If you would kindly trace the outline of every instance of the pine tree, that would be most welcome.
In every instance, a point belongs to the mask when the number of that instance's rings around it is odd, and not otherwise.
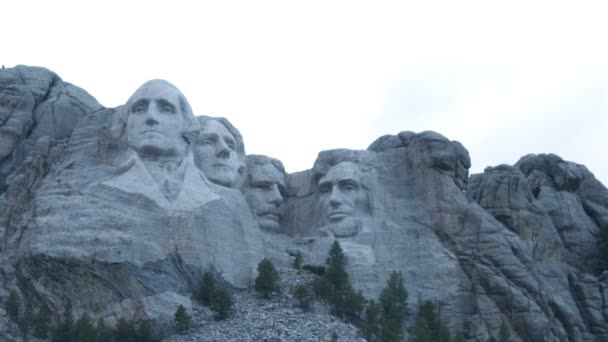
[[[278,280],[279,282],[279,274],[270,260],[264,258],[258,265],[258,276],[255,281],[255,289],[261,294],[263,298],[269,299],[272,293],[279,290]]]
[[[95,330],[95,341],[97,342],[101,342],[112,341],[112,332],[106,325],[104,320],[100,319],[97,323]]]
[[[71,304],[67,304],[65,308],[63,315],[63,319],[61,323],[56,328],[53,334],[52,341],[55,342],[70,342],[75,341],[73,338],[74,324],[72,312],[72,308]]]
[[[380,335],[380,325],[381,315],[380,306],[373,299],[369,301],[367,306],[365,310],[364,322],[363,327],[363,332],[367,340],[371,342],[379,341]]]
[[[188,330],[191,326],[192,325],[192,321],[190,316],[186,311],[184,306],[183,305],[179,305],[175,313],[174,318],[175,326],[177,331],[180,332],[184,332]]]
[[[118,322],[115,330],[113,335],[116,342],[139,342],[137,334],[134,325],[133,321],[128,321],[124,318],[120,318]]]
[[[11,319],[15,322],[17,322],[19,318],[19,310],[21,302],[20,298],[16,291],[15,290],[11,290],[8,298],[6,301],[5,308],[10,319]]]
[[[50,327],[51,319],[51,314],[49,310],[46,306],[42,306],[38,311],[33,320],[33,335],[37,338],[42,339],[46,339],[48,336]]]
[[[212,298],[211,305],[211,309],[216,312],[216,318],[220,320],[227,318],[233,305],[234,305],[234,301],[229,291],[222,287],[218,287],[214,292]]]
[[[306,285],[300,284],[295,287],[293,294],[295,298],[298,302],[299,307],[303,309],[304,310],[309,310],[311,305],[312,297],[311,293]]]
[[[78,319],[74,325],[73,334],[73,339],[71,340],[78,341],[95,341],[96,336],[96,332],[92,322],[88,314],[85,313]]]
[[[295,259],[294,257],[293,267],[296,269],[301,269],[303,259],[302,254],[302,253],[298,251],[298,252],[295,253]]]
[[[140,325],[137,331],[137,338],[138,342],[155,342],[160,340],[156,338],[155,339],[154,332],[151,322],[148,320],[144,320]]]
[[[348,274],[346,271],[346,259],[342,249],[338,241],[334,241],[331,248],[329,252],[328,258],[326,260],[327,267],[325,277],[336,289],[340,290],[348,287],[350,283],[349,280]]]
[[[382,308],[384,317],[390,314],[398,316],[395,318],[401,321],[405,319],[407,314],[407,309],[408,293],[404,285],[403,276],[401,272],[392,272],[388,280],[386,286],[382,291],[379,298]]]
[[[338,337],[338,334],[335,332],[337,331],[333,331],[331,337],[331,342],[337,342],[339,341]]]
[[[211,297],[215,289],[215,280],[213,275],[211,271],[208,271],[204,273],[200,289],[199,290],[199,299],[202,304],[207,306],[211,304]]]

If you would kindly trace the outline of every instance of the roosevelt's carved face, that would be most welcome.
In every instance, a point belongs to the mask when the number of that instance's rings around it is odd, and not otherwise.
[[[188,143],[182,136],[182,132],[187,129],[187,122],[180,106],[180,100],[181,92],[165,81],[151,81],[146,83],[138,89],[128,102],[127,137],[127,144],[135,150],[141,157],[169,156],[174,157],[181,157],[185,155]]]
[[[228,187],[234,187],[236,183],[237,179],[240,162],[237,151],[237,143],[235,138],[225,126],[221,122],[211,119],[205,121],[202,126],[198,140],[194,147],[194,153],[195,163],[208,179],[215,183]]]
[[[0,161],[13,152],[20,138],[25,132],[26,122],[31,120],[33,110],[35,105],[35,101],[31,93],[27,90],[25,85],[18,83],[16,79],[11,75],[0,75]]]
[[[342,162],[332,167],[318,182],[319,192],[319,203],[321,208],[323,224],[339,224],[353,219],[366,211],[367,205],[367,192],[362,186],[361,172],[355,164],[348,162]]]
[[[257,222],[260,228],[272,231],[279,231],[279,222],[283,213],[283,204],[284,200],[283,196],[285,184],[285,179],[284,174],[280,171],[271,163],[267,163],[262,165],[255,165],[248,169],[249,177],[243,189],[245,196],[253,215]]]

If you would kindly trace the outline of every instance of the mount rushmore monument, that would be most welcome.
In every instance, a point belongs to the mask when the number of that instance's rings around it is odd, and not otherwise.
[[[435,132],[403,132],[378,138],[365,150],[332,150],[320,152],[310,170],[289,174],[278,159],[261,155],[247,155],[245,138],[228,119],[197,115],[179,89],[165,80],[150,80],[134,91],[123,106],[106,109],[85,91],[62,80],[45,68],[19,66],[0,70],[0,301],[16,290],[30,307],[46,306],[60,313],[69,305],[78,313],[86,312],[112,323],[122,317],[141,319],[171,319],[177,305],[192,306],[190,296],[196,290],[204,272],[211,269],[236,292],[252,286],[258,262],[266,257],[280,267],[288,267],[293,259],[289,253],[300,252],[306,264],[322,265],[334,240],[341,242],[353,286],[369,298],[377,297],[392,271],[401,271],[412,302],[429,299],[441,307],[440,314],[451,330],[460,332],[470,341],[485,341],[506,324],[514,341],[573,341],[608,340],[608,264],[601,256],[600,236],[608,231],[608,191],[586,167],[551,154],[525,155],[514,165],[489,166],[482,174],[469,175],[470,158],[466,147]]]

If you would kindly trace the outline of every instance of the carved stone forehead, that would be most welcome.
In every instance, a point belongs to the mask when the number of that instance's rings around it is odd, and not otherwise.
[[[330,168],[326,175],[322,177],[319,181],[319,183],[327,183],[325,182],[334,183],[339,182],[343,180],[354,180],[361,184],[361,172],[356,164],[349,162],[342,162]]]
[[[263,164],[257,164],[252,166],[249,170],[250,179],[253,181],[269,181],[274,183],[278,183],[284,186],[285,179],[285,175],[270,162]]]
[[[179,89],[172,84],[164,80],[152,80],[145,83],[138,88],[129,99],[126,103],[130,104],[139,99],[144,98],[156,99],[157,98],[163,98],[169,100],[177,105],[179,101],[180,96],[185,98]]]

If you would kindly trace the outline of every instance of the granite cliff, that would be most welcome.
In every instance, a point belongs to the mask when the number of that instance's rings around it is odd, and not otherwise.
[[[524,156],[514,165],[487,167],[483,174],[469,175],[470,157],[465,147],[434,132],[403,132],[378,138],[365,150],[323,150],[310,170],[288,175],[278,159],[246,154],[244,140],[237,128],[224,118],[196,116],[179,90],[168,82],[155,80],[142,85],[122,107],[105,108],[83,90],[64,81],[47,69],[20,66],[0,70],[0,298],[6,298],[11,290],[18,291],[27,306],[49,308],[58,315],[70,304],[78,315],[86,312],[113,325],[120,318],[168,322],[179,304],[192,310],[191,295],[197,291],[203,272],[212,269],[225,284],[246,297],[256,273],[255,266],[266,256],[286,273],[294,252],[300,252],[306,264],[322,265],[330,245],[337,239],[344,249],[353,285],[369,298],[377,297],[392,271],[402,271],[413,309],[417,300],[433,300],[449,328],[472,341],[486,341],[506,325],[515,341],[571,341],[608,340],[608,264],[601,258],[600,235],[608,231],[608,191],[586,167],[550,154]]]

